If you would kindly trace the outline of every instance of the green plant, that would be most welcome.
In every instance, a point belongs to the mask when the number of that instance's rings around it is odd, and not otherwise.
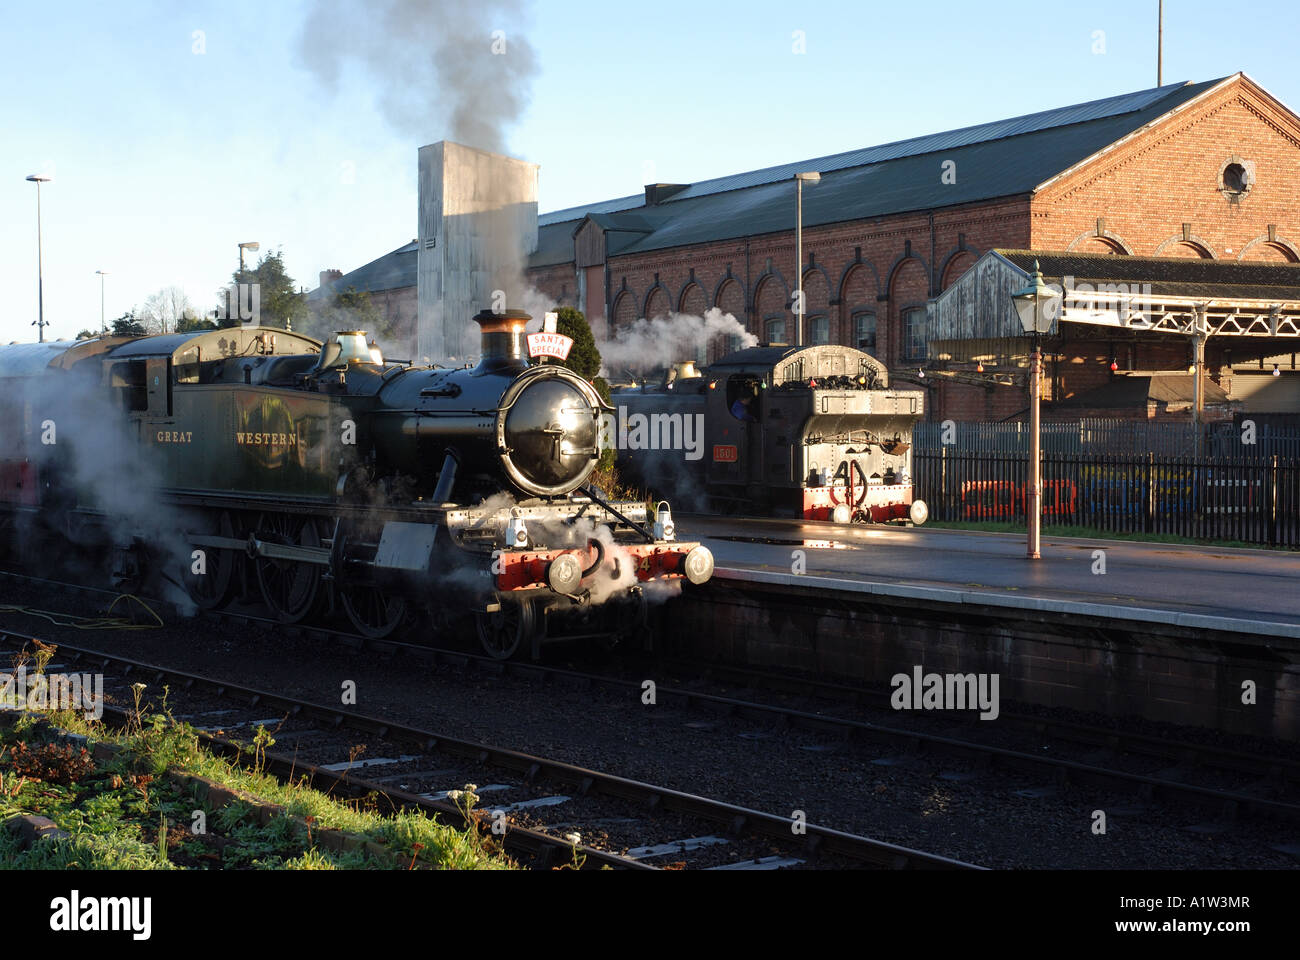
[[[263,725],[259,724],[254,734],[254,747],[255,759],[254,770],[259,773],[263,771],[266,761],[266,751],[277,742],[268,730]]]
[[[131,728],[131,724],[133,724],[136,732],[142,731],[142,709],[141,705],[144,692],[148,686],[140,681],[132,684],[130,688],[133,696],[134,707],[131,716],[128,721],[128,732]]]
[[[0,731],[0,814],[36,813],[50,818],[71,836],[22,849],[7,832],[0,832],[0,869],[389,869],[394,861],[361,848],[339,853],[315,848],[322,829],[341,830],[386,846],[401,864],[448,869],[510,869],[513,864],[479,834],[473,785],[461,800],[472,821],[468,830],[442,823],[420,812],[395,809],[391,800],[379,794],[352,801],[334,800],[302,780],[281,782],[254,768],[254,750],[235,760],[215,756],[202,749],[193,731],[169,715],[164,694],[164,712],[129,724],[129,731],[89,722],[81,711],[24,716]],[[72,762],[91,765],[64,784],[24,777],[12,764],[11,749],[22,743],[19,753],[44,754],[49,725],[56,718],[64,730],[116,745],[116,751],[96,766],[90,750],[82,760],[79,745],[71,747]],[[197,803],[192,792],[163,774],[170,769],[196,774],[236,791],[283,808],[284,814],[263,825],[250,802],[237,799],[207,814],[206,831],[192,836],[188,824]],[[136,693],[136,716],[149,708],[142,689]],[[57,764],[67,761],[69,746],[59,741]],[[357,745],[351,752],[354,761],[365,749]]]
[[[35,674],[39,676],[44,674],[46,668],[57,650],[57,646],[49,645],[34,639],[33,642],[36,648],[35,657]]]
[[[601,356],[588,323],[583,312],[571,307],[563,306],[556,310],[557,319],[556,332],[569,337],[574,341],[568,356],[561,364],[589,381],[598,377],[601,365]],[[608,400],[607,387],[603,397]]]
[[[553,868],[555,870],[572,870],[577,871],[582,869],[586,859],[586,855],[579,855],[578,848],[581,842],[581,836],[577,833],[565,834],[565,838],[571,845],[571,858],[570,862]]]

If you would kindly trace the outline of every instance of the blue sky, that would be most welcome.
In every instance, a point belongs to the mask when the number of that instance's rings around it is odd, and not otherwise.
[[[349,66],[336,90],[328,90],[301,61],[298,38],[310,1],[83,4],[9,4],[0,23],[0,79],[4,108],[0,139],[0,255],[8,308],[0,318],[0,341],[34,339],[37,308],[34,186],[22,178],[46,170],[57,178],[42,188],[47,337],[72,336],[99,321],[99,269],[106,269],[109,319],[166,285],[179,285],[203,308],[236,265],[239,240],[283,248],[290,273],[310,290],[322,268],[352,269],[415,237],[416,148],[447,136],[445,117],[429,115],[418,138],[392,128],[376,106],[382,89],[365,67]],[[1054,4],[1001,0],[974,2],[660,2],[650,6],[594,0],[540,0],[500,25],[508,37],[526,35],[540,64],[523,119],[507,132],[510,152],[539,164],[542,211],[638,192],[647,181],[688,182],[1155,86],[1156,0]],[[1165,18],[1165,81],[1204,80],[1244,70],[1292,107],[1300,103],[1294,44],[1300,15],[1289,0],[1234,6],[1218,0],[1168,0]],[[361,0],[346,5],[349,17],[364,16]],[[794,53],[795,31],[802,31],[806,53]],[[339,39],[346,43],[353,25],[338,22]]]

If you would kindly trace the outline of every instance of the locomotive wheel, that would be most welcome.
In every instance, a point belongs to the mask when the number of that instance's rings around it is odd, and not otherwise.
[[[257,579],[263,599],[281,623],[298,623],[312,611],[319,589],[322,568],[312,564],[262,557],[255,562]],[[310,547],[320,547],[321,540],[314,521],[310,518],[281,514],[263,514],[258,524],[258,539],[277,544]]]
[[[476,614],[476,626],[481,645],[486,653],[494,659],[507,660],[516,655],[522,646],[531,641],[536,628],[536,617],[533,604],[527,601],[523,602],[499,601],[499,609],[491,613],[480,612]]]
[[[204,574],[195,574],[192,554],[183,558],[184,567],[182,580],[191,598],[200,609],[209,610],[222,606],[228,598],[238,557],[230,551],[211,548],[203,548],[205,555],[204,560],[206,567]],[[223,511],[215,524],[216,535],[231,538],[235,536],[234,525],[229,513]]]
[[[378,639],[389,636],[405,622],[408,607],[405,599],[391,594],[371,585],[353,585],[340,588],[339,595],[347,617],[357,631],[368,638]]]

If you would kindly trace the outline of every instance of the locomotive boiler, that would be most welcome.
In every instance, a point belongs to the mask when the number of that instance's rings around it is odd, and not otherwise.
[[[677,365],[661,386],[623,388],[611,394],[620,422],[646,426],[644,441],[620,426],[618,458],[621,473],[698,511],[771,514],[847,523],[926,522],[929,509],[913,495],[911,443],[913,426],[924,413],[922,392],[890,388],[887,367],[863,351],[836,345],[797,346],[764,345],[738,350],[698,372],[690,365]],[[685,455],[663,439],[679,426],[686,436],[693,422],[702,439],[698,456]]]
[[[287,331],[256,327],[139,338],[102,338],[70,344],[1,347],[0,523],[25,552],[53,539],[111,553],[118,578],[141,575],[150,565],[174,574],[201,608],[257,597],[285,624],[338,608],[367,636],[391,634],[417,609],[447,630],[472,622],[486,651],[502,658],[559,636],[625,635],[642,623],[647,592],[710,579],[713,563],[707,548],[653,533],[645,503],[610,502],[588,482],[601,452],[602,399],[588,382],[560,365],[531,362],[524,348],[526,313],[481,313],[482,357],[477,366],[452,369],[387,362],[359,331],[344,331],[325,344]],[[51,425],[58,440],[43,443]]]

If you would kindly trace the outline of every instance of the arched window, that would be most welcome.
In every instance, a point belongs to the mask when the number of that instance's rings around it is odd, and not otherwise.
[[[853,324],[853,337],[852,344],[861,350],[869,352],[874,351],[876,347],[876,316],[874,312],[858,312],[853,314],[852,320]]]
[[[723,283],[717,292],[715,305],[726,315],[728,314],[735,318],[743,328],[746,324],[746,315],[743,289],[738,281],[730,279]],[[741,348],[741,337],[737,335],[715,338],[711,352],[713,360],[718,359]]]
[[[926,335],[926,311],[924,307],[913,307],[902,311],[902,324],[904,359],[909,361],[924,360],[927,354]]]
[[[829,343],[829,317],[825,315],[807,317],[808,345],[819,345]]]
[[[644,315],[646,319],[652,319],[667,316],[670,311],[670,301],[666,289],[661,286],[655,286],[647,298]]]
[[[774,317],[766,320],[765,327],[767,343],[786,343],[786,323],[784,317]]]
[[[622,291],[616,299],[614,306],[614,322],[612,332],[631,326],[636,319],[637,309],[636,297],[630,291]]]

